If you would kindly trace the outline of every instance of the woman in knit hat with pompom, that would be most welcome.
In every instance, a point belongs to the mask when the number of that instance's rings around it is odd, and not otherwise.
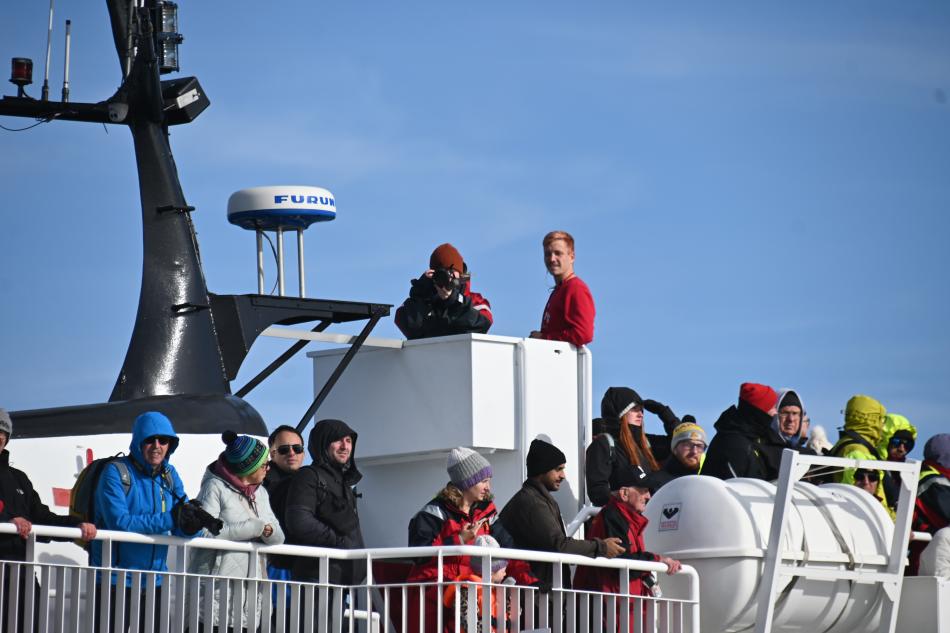
[[[492,534],[505,547],[513,547],[509,536],[496,522],[497,510],[492,500],[491,489],[492,468],[488,461],[475,451],[462,446],[451,450],[447,460],[449,483],[411,519],[409,526],[409,546],[471,545],[479,535]],[[434,582],[438,575],[438,563],[434,556],[414,565],[408,577],[408,582]],[[426,588],[425,615],[426,631],[435,631],[438,606],[441,602],[438,587],[433,585]],[[470,557],[443,557],[443,578],[450,580],[470,571]],[[418,595],[409,599],[409,622],[419,622]]]
[[[269,465],[267,447],[257,438],[226,431],[221,435],[226,448],[206,470],[197,499],[205,510],[223,522],[223,528],[217,536],[203,530],[200,536],[213,537],[235,541],[253,541],[271,545],[283,544],[284,536],[277,518],[273,514],[266,489],[261,486]],[[250,578],[250,553],[193,548],[190,553],[188,572],[206,575]],[[239,624],[231,620],[233,611],[229,609],[227,626],[234,631],[255,629],[260,625],[261,594],[257,593],[257,621],[248,623],[246,603]],[[199,630],[208,630],[219,625],[219,589],[216,583],[213,598],[213,623],[200,621]],[[266,560],[258,560],[256,578],[266,580]],[[199,604],[206,599],[204,582],[199,587]],[[205,609],[201,609],[198,616],[200,620]]]

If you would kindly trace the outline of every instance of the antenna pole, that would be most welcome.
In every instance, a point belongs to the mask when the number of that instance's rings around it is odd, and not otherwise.
[[[70,56],[71,30],[71,20],[66,20],[65,27],[65,51],[64,72],[64,76],[62,92],[62,102],[69,102],[69,78]]]
[[[304,244],[303,229],[297,228],[297,235],[298,267],[299,291],[299,295],[301,298],[305,297],[305,280],[304,257]]]
[[[257,261],[258,290],[258,294],[264,295],[264,273],[263,244],[262,239],[263,231],[259,227],[256,231]]]
[[[48,26],[48,35],[46,55],[46,61],[44,75],[44,79],[41,101],[48,101],[49,95],[49,85],[48,81],[49,75],[49,70],[51,54],[51,42],[53,27],[54,0],[50,0],[50,4]]]
[[[277,252],[278,259],[277,266],[278,292],[279,296],[285,296],[284,267],[284,251],[283,228],[278,226],[277,231]]]

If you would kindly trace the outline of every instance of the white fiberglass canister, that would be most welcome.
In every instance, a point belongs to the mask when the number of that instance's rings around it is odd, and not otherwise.
[[[764,481],[740,478],[724,481],[712,477],[690,476],[677,479],[662,487],[648,503],[645,514],[650,519],[644,536],[647,550],[672,557],[697,568],[700,580],[701,630],[705,633],[752,630],[755,620],[758,593],[770,531],[776,487]],[[824,569],[885,571],[888,547],[895,526],[882,505],[866,492],[854,486],[831,484],[819,487],[799,481],[795,486],[782,548],[784,562]],[[851,580],[779,576],[776,588],[778,593],[772,630],[777,632],[840,633],[875,629],[881,616],[882,598],[880,586]]]

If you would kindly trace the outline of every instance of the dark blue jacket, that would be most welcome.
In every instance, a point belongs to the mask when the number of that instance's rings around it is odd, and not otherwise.
[[[110,463],[103,469],[95,494],[95,525],[101,529],[125,531],[143,534],[173,534],[177,536],[187,536],[175,527],[172,510],[176,503],[175,497],[187,499],[182,482],[176,470],[167,461],[178,445],[178,438],[168,418],[161,413],[149,412],[139,416],[134,423],[129,456],[120,458],[125,462],[131,478],[131,486],[127,495],[121,480],[119,470],[115,464]],[[113,544],[112,567],[140,570],[166,571],[167,546],[129,543]],[[157,435],[172,437],[162,468],[166,470],[171,479],[174,495],[170,491],[161,470],[153,474],[146,462],[141,449],[144,439]],[[101,565],[101,541],[94,541],[90,553],[90,566]],[[112,584],[116,584],[116,577],[113,573]],[[131,586],[131,576],[126,584]]]

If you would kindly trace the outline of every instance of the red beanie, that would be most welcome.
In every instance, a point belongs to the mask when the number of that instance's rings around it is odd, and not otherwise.
[[[436,248],[431,255],[429,265],[432,270],[452,268],[461,274],[463,271],[463,261],[462,257],[455,247],[448,243],[444,243]]]
[[[743,383],[740,388],[739,400],[744,401],[762,411],[768,413],[777,405],[778,397],[777,393],[770,387],[766,385],[755,383]]]

